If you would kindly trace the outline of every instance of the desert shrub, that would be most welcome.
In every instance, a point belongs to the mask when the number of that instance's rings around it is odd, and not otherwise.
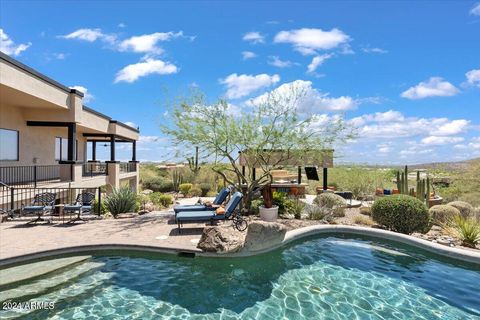
[[[421,232],[428,232],[430,225],[430,220],[427,208],[424,203],[416,198],[406,195],[395,195],[381,198],[374,203],[371,210],[372,214],[372,219],[376,222],[394,231],[402,233],[409,234],[416,231]]]
[[[446,223],[455,217],[460,215],[460,211],[456,208],[452,206],[448,205],[435,205],[429,209],[429,213],[432,220],[433,224],[440,225],[442,225]]]
[[[202,196],[202,188],[201,190],[198,186],[194,186],[190,189],[189,194],[189,195],[193,197]]]
[[[168,195],[157,192],[150,194],[149,197],[153,204],[157,206],[165,207],[169,207],[172,203],[173,205],[173,199],[171,195]]]
[[[206,195],[208,197],[215,197],[217,196],[217,192],[213,191],[208,191]]]
[[[146,178],[142,181],[142,185],[144,189],[150,189],[155,192],[168,192],[173,191],[173,183],[170,179],[163,177],[158,176],[156,177],[152,177]]]
[[[343,207],[336,207],[331,210],[333,217],[345,217],[346,213],[345,215],[345,208]]]
[[[473,214],[474,210],[473,206],[466,202],[462,201],[454,201],[449,203],[448,204],[448,205],[454,207],[459,210],[461,215],[465,218],[470,216]]]
[[[191,183],[184,183],[179,185],[179,192],[184,195],[188,195],[193,186]]]
[[[366,225],[369,226],[374,225],[374,224],[373,220],[369,217],[367,217],[363,215],[356,215],[354,218],[353,222],[356,224]]]
[[[317,205],[312,205],[308,204],[304,207],[303,212],[303,214],[307,215],[309,219],[314,220],[330,220],[331,218],[331,209],[329,209],[325,207],[321,207]]]
[[[206,196],[209,191],[211,190],[211,186],[213,186],[209,183],[201,183],[197,186],[201,189],[201,196]]]
[[[288,210],[289,213],[294,215],[295,219],[301,219],[302,212],[306,204],[298,199],[294,199],[296,200],[291,200],[291,203]]]
[[[107,209],[113,216],[115,219],[118,214],[122,213],[131,212],[135,210],[136,203],[137,198],[136,194],[133,190],[128,187],[119,187],[121,188],[114,189],[111,194],[107,196],[104,202]]]
[[[278,206],[278,211],[279,215],[282,215],[288,213],[289,209],[293,204],[293,200],[288,199],[286,193],[282,192],[274,192],[273,195],[273,204]]]
[[[462,241],[462,245],[473,248],[480,242],[480,223],[471,217],[467,218],[460,215],[452,219],[449,224],[450,225],[449,229],[453,231],[454,235],[455,235]]]
[[[105,204],[103,200],[99,205],[98,199],[95,199],[93,204],[94,212],[95,213],[101,215],[105,215],[107,212],[107,207],[106,209]]]
[[[323,193],[317,196],[313,201],[313,203],[317,205],[322,207],[326,207],[330,209],[332,209],[336,207],[341,207],[346,205],[345,201],[343,198],[336,194],[327,192],[328,193]]]
[[[263,199],[256,199],[251,202],[250,211],[251,214],[258,215],[259,213],[259,207],[263,205]]]
[[[371,207],[360,207],[360,209],[359,209],[361,214],[370,216],[371,214]]]

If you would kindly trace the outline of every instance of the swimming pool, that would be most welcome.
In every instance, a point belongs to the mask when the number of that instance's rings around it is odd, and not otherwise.
[[[1,317],[25,317],[29,319],[78,319],[99,317],[103,319],[133,318],[146,319],[174,318],[197,319],[402,319],[480,319],[480,267],[444,259],[415,248],[371,238],[350,237],[346,238],[337,235],[309,238],[272,252],[247,258],[208,258],[204,257],[188,258],[165,255],[151,255],[135,253],[104,252],[55,275],[49,275],[50,279],[67,274],[79,275],[44,291],[30,300],[55,302],[54,310],[17,310],[1,311]],[[54,281],[47,278],[26,285],[41,286],[43,282]]]

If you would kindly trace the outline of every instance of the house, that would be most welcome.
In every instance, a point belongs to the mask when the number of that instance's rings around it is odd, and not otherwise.
[[[116,187],[128,183],[134,190],[138,189],[139,176],[138,163],[136,159],[136,142],[139,138],[139,130],[107,116],[84,105],[82,92],[68,87],[38,72],[3,53],[0,52],[0,181],[4,186],[56,188],[96,188],[101,186]],[[127,143],[132,145],[131,161],[119,162],[115,155],[116,146]],[[97,148],[106,145],[109,149],[109,160],[104,162],[97,161]],[[91,159],[87,158],[87,147],[91,150]]]

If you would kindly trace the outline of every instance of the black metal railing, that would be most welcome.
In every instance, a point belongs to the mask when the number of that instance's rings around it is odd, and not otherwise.
[[[3,185],[5,187],[0,190],[0,212],[6,213],[15,217],[21,217],[23,207],[32,204],[35,195],[47,192],[56,194],[54,214],[60,214],[62,211],[63,205],[75,203],[78,194],[89,192],[95,194],[96,198],[95,205],[91,213],[100,214],[99,209],[101,207],[102,195],[100,187],[94,188],[41,188],[43,187],[35,188],[16,187]]]
[[[55,182],[60,180],[60,165],[35,165],[31,166],[10,166],[0,167],[0,181],[7,185],[21,187],[36,187],[40,183],[46,183]]]
[[[85,177],[92,177],[102,175],[108,175],[108,167],[106,163],[96,162],[90,162],[88,163],[84,163],[82,167],[82,176]]]
[[[136,172],[136,163],[134,162],[121,162],[120,165],[120,172],[123,173]]]

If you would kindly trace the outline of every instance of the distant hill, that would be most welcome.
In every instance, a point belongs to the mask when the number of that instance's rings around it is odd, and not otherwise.
[[[434,169],[455,170],[461,170],[465,169],[471,165],[473,164],[480,163],[480,158],[476,158],[472,159],[454,162],[442,162],[426,163],[422,164],[410,165],[409,168],[414,169]]]

